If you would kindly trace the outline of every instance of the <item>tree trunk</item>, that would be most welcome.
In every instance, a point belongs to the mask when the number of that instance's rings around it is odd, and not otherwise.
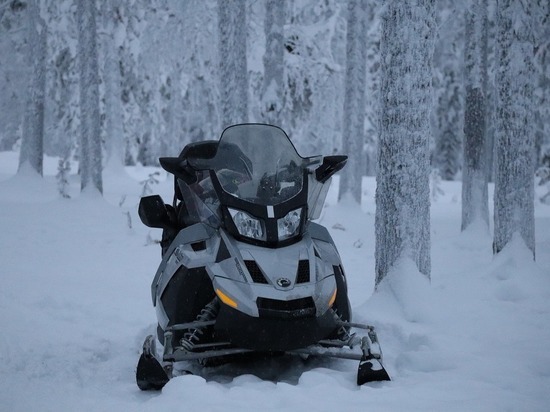
[[[27,164],[42,177],[43,171],[44,117],[46,70],[47,34],[45,25],[40,16],[40,6],[38,0],[33,0],[28,2],[28,18],[27,22],[28,35],[27,39],[28,53],[27,61],[31,69],[28,83],[26,109],[24,119],[22,139],[19,162],[19,171]]]
[[[408,259],[415,263],[420,273],[430,277],[430,214],[429,180],[430,168],[429,158],[430,124],[430,110],[432,106],[432,59],[434,44],[435,17],[433,0],[419,0],[413,5],[409,2],[389,2],[382,20],[381,59],[381,111],[379,153],[379,165],[377,177],[375,226],[376,236],[375,258],[376,264],[376,282],[377,286],[399,260]]]
[[[462,193],[462,231],[476,221],[482,221],[488,231],[489,223],[488,198],[488,172],[486,150],[487,74],[487,37],[488,33],[487,0],[472,0],[472,9],[466,8],[465,78],[466,90],[464,121],[464,147]]]
[[[267,0],[265,22],[266,50],[263,58],[264,68],[264,81],[262,95],[261,110],[262,118],[268,123],[281,126],[281,112],[284,105],[283,99],[284,77],[284,36],[285,0]]]
[[[496,153],[494,211],[494,233],[493,252],[498,253],[511,241],[515,234],[519,234],[529,249],[535,254],[534,205],[534,184],[533,163],[534,159],[533,92],[534,67],[533,62],[533,41],[530,20],[529,4],[515,0],[500,0],[497,9],[498,41],[498,66],[496,77],[498,99],[496,117],[497,122],[496,139]]]
[[[110,0],[112,1],[104,3],[104,17],[103,21],[106,32],[104,43],[105,51],[105,62],[103,67],[105,87],[105,118],[106,140],[106,161],[105,169],[109,169],[111,173],[119,174],[124,172],[125,144],[121,95],[121,79],[119,49],[117,42],[121,36],[117,33],[121,30],[121,22],[118,15],[121,12],[117,9],[121,6],[118,1]]]
[[[365,46],[367,30],[367,2],[360,0],[349,0],[348,5],[346,52],[345,93],[344,104],[343,127],[343,152],[349,156],[348,166],[341,173],[339,200],[350,196],[357,204],[361,204],[362,184],[362,177],[365,173],[363,148],[365,139],[364,133],[365,113],[366,109],[365,104],[366,70],[367,50]]]
[[[220,89],[222,113],[222,127],[226,127],[232,124],[246,122],[248,117],[248,80],[246,50],[246,35],[247,31],[246,16],[246,2],[239,0],[218,0],[218,17],[220,68],[219,72],[220,78]]]
[[[96,11],[95,0],[77,0],[78,49],[80,84],[80,107],[81,137],[80,158],[81,190],[84,191],[88,186],[93,187],[102,193],[102,159],[99,106],[99,79],[96,26]]]

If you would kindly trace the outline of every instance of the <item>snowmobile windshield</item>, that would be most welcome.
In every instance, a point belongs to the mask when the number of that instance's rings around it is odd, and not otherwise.
[[[304,172],[306,165],[305,159],[300,156],[284,131],[277,127],[263,124],[242,124],[227,128],[221,136],[216,154],[210,164],[224,192],[245,201],[261,205],[276,205],[287,201],[300,193],[303,187]]]

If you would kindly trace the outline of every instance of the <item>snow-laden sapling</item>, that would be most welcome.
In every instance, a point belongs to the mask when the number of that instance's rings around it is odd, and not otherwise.
[[[142,186],[142,191],[141,195],[142,197],[147,196],[153,193],[152,186],[158,184],[159,182],[158,177],[161,173],[157,171],[154,172],[149,174],[147,179],[140,181],[140,183]]]
[[[58,171],[56,175],[58,190],[61,196],[67,199],[71,197],[67,192],[69,184],[68,178],[70,171],[70,164],[69,160],[65,157],[66,158],[60,158],[58,164]]]
[[[544,166],[538,169],[535,174],[537,181],[538,186],[546,186],[547,192],[539,198],[540,202],[546,204],[550,204],[550,167]]]
[[[433,169],[430,175],[431,191],[431,197],[432,201],[437,201],[440,195],[441,196],[445,194],[441,186],[441,177],[440,173],[438,169]]]

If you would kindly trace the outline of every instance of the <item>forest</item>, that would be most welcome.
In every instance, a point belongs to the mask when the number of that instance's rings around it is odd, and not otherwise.
[[[340,199],[350,196],[360,204],[362,176],[377,176],[378,226],[380,241],[380,277],[395,258],[386,254],[397,241],[397,251],[408,244],[400,237],[411,239],[417,265],[429,276],[429,179],[462,180],[462,230],[479,219],[489,225],[487,182],[495,181],[495,253],[501,250],[517,229],[534,253],[533,199],[535,173],[544,184],[550,165],[550,38],[548,1],[422,1],[406,3],[367,1],[218,1],[118,0],[93,2],[11,0],[0,5],[0,50],[3,57],[0,72],[2,96],[0,111],[0,149],[20,151],[20,167],[27,164],[41,175],[43,154],[60,157],[59,174],[66,173],[69,160],[78,160],[82,189],[89,184],[102,191],[102,170],[132,165],[157,165],[159,156],[177,155],[188,142],[217,138],[223,128],[235,123],[260,122],[278,125],[288,132],[301,154],[344,153],[350,157],[340,181]],[[408,225],[407,236],[394,237],[384,229]],[[398,203],[406,205],[401,214],[392,212]]]
[[[97,81],[99,88],[101,135],[104,164],[108,163],[114,143],[122,145],[119,161],[129,164],[156,164],[158,156],[177,153],[190,141],[218,138],[224,126],[219,66],[222,52],[218,44],[219,35],[217,1],[113,0],[96,2]],[[238,43],[228,45],[232,60],[242,47],[246,68],[242,81],[246,86],[244,122],[277,122],[292,138],[304,156],[316,152],[341,152],[343,148],[346,60],[347,2],[342,0],[247,1],[235,27],[246,29]],[[43,59],[44,154],[63,157],[78,157],[80,126],[77,8],[73,0],[41,0],[39,14],[33,19],[37,34],[29,32],[32,0],[4,0],[0,6],[0,89],[2,93],[0,112],[0,150],[18,150],[21,145],[28,86],[35,66]],[[472,2],[434,1],[430,112],[430,164],[446,180],[461,180],[466,92],[467,55],[466,13]],[[362,168],[367,175],[375,175],[379,126],[381,70],[380,59],[381,17],[385,11],[384,1],[366,1],[352,16],[364,16],[354,35],[361,46],[353,56],[363,61],[356,82],[364,91],[364,123],[356,136],[365,164]],[[518,1],[519,12],[514,12],[515,23],[528,25],[529,59],[532,65],[533,119],[530,123],[535,137],[536,166],[541,166],[549,145],[548,3],[541,1]],[[484,48],[480,71],[486,88],[487,146],[493,148],[496,123],[496,75],[498,71],[497,41],[498,35],[496,1],[477,2],[485,9]],[[488,162],[492,164],[493,150],[488,150]]]

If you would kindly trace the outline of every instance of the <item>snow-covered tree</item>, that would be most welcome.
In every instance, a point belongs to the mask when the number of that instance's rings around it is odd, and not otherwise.
[[[533,17],[534,15],[535,48],[536,52],[535,57],[535,67],[537,75],[537,80],[534,92],[535,106],[534,116],[535,118],[535,130],[536,162],[536,166],[549,166],[544,164],[543,159],[550,159],[550,3],[546,0],[535,0]]]
[[[432,62],[435,31],[435,9],[433,0],[419,0],[411,2],[388,2],[382,19],[381,54],[381,90],[379,160],[377,179],[375,228],[376,236],[375,256],[376,274],[375,284],[379,284],[393,266],[403,259],[408,259],[415,263],[420,273],[430,277],[430,193],[429,186],[430,164],[429,158],[430,126],[430,112],[432,105]]]
[[[27,58],[28,64],[32,69],[27,89],[26,108],[24,115],[23,131],[19,162],[19,170],[28,166],[42,176],[43,170],[44,122],[45,102],[46,60],[47,30],[43,21],[40,16],[40,5],[38,0],[29,0],[27,4],[28,21],[27,52]]]
[[[363,149],[365,138],[364,133],[365,123],[366,53],[365,43],[367,31],[367,2],[359,0],[348,0],[347,30],[346,45],[346,65],[342,144],[344,153],[348,154],[349,158],[347,167],[342,171],[340,179],[339,198],[349,197],[360,205],[362,192],[361,184],[364,173],[364,158]]]
[[[150,1],[146,2],[130,0],[124,0],[119,7],[119,17],[122,21],[123,37],[119,50],[121,82],[121,99],[122,103],[124,136],[126,136],[125,164],[132,165],[137,161],[142,148],[148,131],[145,126],[149,123],[148,118],[141,108],[148,105],[143,92],[143,88],[149,86],[149,78],[140,78],[140,73],[143,69],[140,61],[143,46],[141,40],[146,24],[145,18],[150,15],[147,11],[151,6]],[[154,160],[145,164],[153,164]]]
[[[138,16],[143,22],[139,33],[139,56],[137,56],[135,69],[136,81],[132,94],[135,99],[139,115],[139,149],[137,159],[144,164],[157,164],[158,156],[174,156],[179,154],[184,143],[184,116],[183,97],[186,92],[186,75],[183,68],[183,56],[187,48],[187,42],[184,35],[184,18],[186,2],[170,2],[166,0],[160,0],[153,2],[144,2],[143,6],[152,9],[142,16]]]
[[[182,64],[181,91],[183,95],[183,126],[182,135],[185,140],[182,144],[190,142],[216,138],[220,133],[218,62],[218,48],[211,46],[218,43],[217,22],[215,18],[217,3],[213,1],[198,1],[196,2],[183,2],[185,9],[183,15],[183,33],[185,47],[182,53]]]
[[[488,231],[489,221],[488,196],[488,171],[486,151],[486,137],[487,75],[488,5],[487,0],[471,0],[470,7],[465,7],[465,46],[464,51],[465,67],[465,90],[464,133],[464,146],[462,184],[462,231],[477,221],[483,222]]]
[[[2,2],[0,6],[0,57],[0,88],[1,92],[0,103],[0,150],[12,150],[17,148],[17,143],[21,137],[26,94],[31,68],[26,60],[27,50],[26,38],[28,31],[28,14],[26,2]]]
[[[261,114],[262,118],[265,122],[277,125],[281,125],[281,112],[284,105],[284,95],[283,91],[284,85],[284,34],[285,12],[285,0],[267,0],[264,23],[265,39],[266,46],[263,58],[264,74],[261,107]]]
[[[439,171],[440,175],[443,180],[454,180],[461,169],[461,165],[462,133],[460,133],[461,126],[463,122],[463,113],[461,99],[461,84],[454,66],[450,64],[443,69],[442,78],[443,87],[437,102],[436,110],[438,127],[433,161],[435,166]]]
[[[80,145],[80,162],[81,190],[85,190],[90,186],[102,193],[102,160],[101,131],[99,107],[99,81],[98,58],[96,24],[96,0],[77,0],[78,47],[80,93],[80,130],[81,134]]]
[[[533,89],[534,71],[533,41],[531,3],[518,0],[500,0],[497,7],[498,43],[498,66],[496,78],[498,97],[496,118],[497,122],[496,139],[496,153],[494,211],[494,238],[493,247],[494,253],[499,253],[512,239],[516,234],[521,236],[528,248],[535,254],[534,208],[534,165]]]
[[[218,0],[218,31],[220,95],[221,99],[222,127],[226,127],[232,124],[246,122],[248,118],[248,79],[246,49],[246,21],[246,2],[239,0]]]
[[[337,56],[345,58],[345,47],[341,47],[345,41],[345,19],[342,15],[343,4],[337,0],[288,2],[288,22],[285,26],[285,106],[283,112],[283,126],[295,139],[297,148],[302,155],[312,155],[342,150],[340,141],[343,101],[343,61],[337,62]]]
[[[124,162],[125,143],[123,125],[123,117],[121,97],[121,86],[120,59],[118,53],[124,36],[122,24],[122,20],[120,0],[112,0],[103,3],[102,8],[104,54],[105,54],[103,70],[104,94],[104,103],[105,123],[106,157],[105,168],[114,173],[119,173],[123,170]]]
[[[46,86],[45,130],[44,153],[53,156],[60,156],[64,158],[69,158],[75,155],[75,150],[78,145],[79,125],[79,96],[77,56],[77,33],[76,12],[73,1],[64,0],[60,1],[48,0],[41,0],[43,7],[42,15],[48,29],[48,52]]]
[[[364,155],[366,163],[365,172],[367,176],[375,176],[377,171],[377,158],[379,134],[378,125],[379,113],[376,111],[379,109],[380,69],[380,19],[379,15],[383,10],[376,1],[367,2],[367,36],[365,45],[367,58],[366,98],[365,115],[365,140]]]
[[[463,112],[463,73],[464,19],[455,18],[464,13],[464,3],[451,0],[439,0],[436,5],[436,21],[441,30],[438,30],[434,51],[434,84],[435,106],[432,115],[432,122],[434,134],[432,161],[432,166],[439,171],[441,178],[445,180],[454,180],[459,178],[462,166]]]

